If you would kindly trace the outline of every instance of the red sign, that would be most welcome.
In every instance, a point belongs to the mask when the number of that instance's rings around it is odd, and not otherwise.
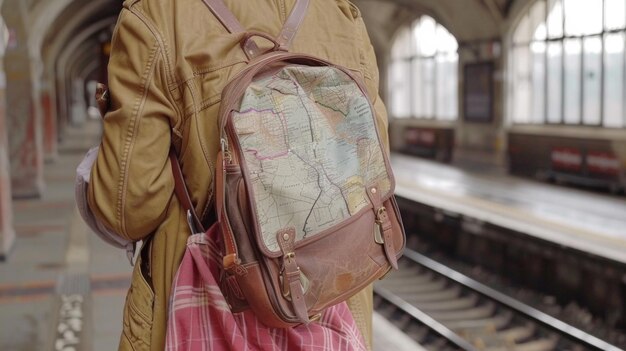
[[[428,146],[432,146],[435,144],[436,136],[434,131],[415,128],[410,128],[405,131],[405,139],[408,144],[417,145]]]
[[[595,152],[591,151],[587,153],[586,161],[588,170],[592,173],[607,175],[611,175],[615,176],[619,175],[621,170],[621,166],[619,161],[617,157],[613,154],[609,152]]]
[[[581,153],[578,149],[570,148],[552,148],[551,158],[553,170],[554,169],[572,171],[580,171],[582,168],[582,160],[583,158]]]

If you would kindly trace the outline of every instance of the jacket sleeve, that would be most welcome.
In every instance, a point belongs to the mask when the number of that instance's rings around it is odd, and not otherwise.
[[[379,89],[379,70],[374,49],[372,45],[362,17],[359,15],[357,18],[357,23],[360,29],[361,45],[360,51],[361,63],[364,68],[364,76],[366,85],[377,115],[378,127],[381,133],[382,142],[389,149],[388,123],[388,116],[386,107],[380,96]]]
[[[170,124],[177,112],[168,88],[164,57],[160,43],[141,18],[127,9],[123,9],[114,32],[109,67],[109,86],[111,110],[104,116],[102,141],[97,159],[93,167],[87,196],[89,206],[97,218],[122,237],[132,240],[139,240],[153,232],[163,220],[173,193],[174,185],[168,157],[170,142]]]

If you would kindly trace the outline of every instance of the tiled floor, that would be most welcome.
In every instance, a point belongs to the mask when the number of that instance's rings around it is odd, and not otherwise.
[[[15,245],[5,262],[0,262],[0,351],[15,351],[60,350],[61,343],[70,344],[78,341],[76,350],[116,350],[121,328],[121,314],[127,287],[129,283],[131,267],[123,251],[111,247],[89,232],[88,228],[78,220],[73,197],[74,170],[86,150],[98,141],[98,122],[92,121],[79,128],[69,128],[67,136],[60,146],[59,157],[45,165],[46,190],[40,199],[30,199],[14,200],[15,227],[17,238]],[[82,277],[86,291],[78,297],[61,293],[68,287],[61,278],[77,272]],[[71,301],[76,298],[83,300],[78,311]]]

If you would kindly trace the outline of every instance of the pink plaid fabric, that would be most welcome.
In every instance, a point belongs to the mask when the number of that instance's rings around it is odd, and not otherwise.
[[[217,226],[212,226],[206,234],[194,234],[188,239],[187,248],[176,276],[171,297],[166,342],[166,351],[241,350],[259,351],[280,350],[367,350],[364,341],[345,302],[327,309],[319,321],[286,329],[265,327],[251,311],[233,314],[230,310],[217,284],[218,268],[221,263],[221,258],[216,241],[218,233]]]

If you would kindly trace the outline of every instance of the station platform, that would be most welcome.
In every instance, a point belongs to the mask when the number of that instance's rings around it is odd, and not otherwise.
[[[396,195],[416,202],[529,235],[621,263],[626,263],[626,197],[605,195],[569,188],[565,188],[507,175],[487,168],[481,169],[474,166],[470,171],[454,166],[393,153],[391,162],[396,180]]]
[[[116,350],[121,332],[122,311],[132,269],[124,252],[110,246],[91,233],[79,216],[74,200],[74,179],[76,167],[89,147],[94,146],[99,137],[99,122],[91,121],[82,128],[68,128],[68,133],[59,148],[59,155],[57,159],[45,165],[45,177],[46,189],[41,198],[14,200],[13,207],[16,242],[6,261],[0,263],[0,326],[0,350],[62,350],[70,346],[77,350]]]
[[[95,145],[99,137],[99,121],[90,121],[80,128],[69,128],[59,150],[59,157],[54,161],[45,165],[46,190],[40,199],[14,200],[13,205],[15,217],[16,243],[7,260],[0,264],[0,351],[13,351],[64,350],[66,346],[76,350],[108,351],[117,349],[122,323],[122,312],[132,270],[124,251],[110,246],[93,234],[82,221],[77,211],[73,197],[75,168],[89,147]],[[382,317],[377,314],[374,318],[374,350],[421,350],[420,346]]]

